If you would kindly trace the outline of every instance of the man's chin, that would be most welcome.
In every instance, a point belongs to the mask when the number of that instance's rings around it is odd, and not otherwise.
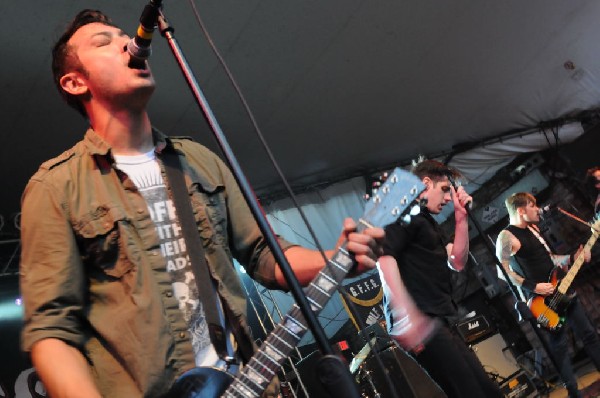
[[[441,208],[437,208],[433,209],[427,208],[428,212],[431,214],[440,214],[443,208],[439,207]]]

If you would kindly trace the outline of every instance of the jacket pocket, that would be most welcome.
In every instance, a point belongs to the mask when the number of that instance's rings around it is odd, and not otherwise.
[[[77,236],[83,261],[86,265],[91,277],[100,279],[113,278],[120,278],[134,267],[134,263],[127,258],[124,242],[123,230],[130,223],[122,210],[115,207],[99,206],[91,212],[82,215],[79,219],[74,222],[74,230]]]

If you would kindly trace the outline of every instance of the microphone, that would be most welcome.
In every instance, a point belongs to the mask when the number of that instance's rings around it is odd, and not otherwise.
[[[554,205],[545,205],[547,206],[540,207],[538,210],[538,214],[542,217],[548,215],[551,211],[555,209],[557,207]]]
[[[149,4],[146,5],[140,17],[140,23],[137,29],[135,37],[132,38],[127,45],[127,50],[133,61],[141,63],[147,60],[152,53],[151,44],[153,33],[157,26],[162,0],[150,0]]]

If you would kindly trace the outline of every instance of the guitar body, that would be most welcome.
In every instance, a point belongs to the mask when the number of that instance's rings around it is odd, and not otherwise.
[[[546,296],[537,295],[531,298],[528,302],[528,306],[538,322],[549,330],[556,331],[560,330],[564,324],[566,312],[573,299],[574,296],[562,294],[556,289],[552,295]],[[565,274],[557,268],[552,271],[549,282],[556,288],[560,280],[559,277]]]
[[[216,368],[202,367],[198,367],[188,371],[178,378],[165,398],[219,398],[235,378],[228,373]]]
[[[563,325],[565,321],[565,314],[575,295],[568,294],[569,287],[585,261],[584,251],[581,251],[574,260],[569,271],[565,274],[561,268],[555,268],[550,275],[549,281],[555,288],[554,294],[547,296],[535,296],[528,301],[529,308],[537,320],[539,324],[553,331],[559,330]],[[596,242],[600,233],[600,213],[597,213],[594,218],[594,222],[590,226],[592,230],[592,234],[586,243],[584,249],[590,250]],[[562,213],[564,211],[559,208]]]

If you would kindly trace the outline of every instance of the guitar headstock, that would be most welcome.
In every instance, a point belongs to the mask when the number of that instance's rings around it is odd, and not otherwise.
[[[400,216],[406,212],[413,204],[425,187],[421,180],[413,174],[400,168],[396,168],[386,176],[376,188],[366,204],[363,219],[373,226],[382,227],[393,222]]]
[[[599,212],[594,215],[591,225],[590,223],[590,227],[591,227],[593,233],[600,234],[600,212]]]

